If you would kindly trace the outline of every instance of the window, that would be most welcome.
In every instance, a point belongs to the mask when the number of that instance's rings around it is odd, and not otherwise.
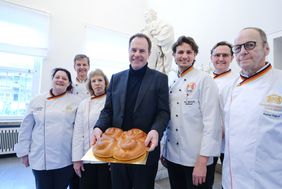
[[[27,106],[32,97],[33,97],[34,93],[38,93],[39,80],[40,74],[40,69],[42,58],[40,57],[35,57],[31,56],[0,52],[0,100],[0,114],[2,119],[13,119],[20,118],[25,114]]]
[[[0,61],[0,120],[10,120],[21,119],[26,113],[27,106],[32,98],[39,93],[41,68],[44,58],[47,54],[48,40],[49,16],[47,14],[31,9],[3,1],[0,1]]]
[[[118,72],[129,68],[128,53],[128,41],[130,37],[128,34],[118,32],[99,27],[95,26],[86,26],[86,53],[90,58],[91,65],[91,70],[93,70],[92,68],[98,68],[103,70],[110,80],[111,75]]]

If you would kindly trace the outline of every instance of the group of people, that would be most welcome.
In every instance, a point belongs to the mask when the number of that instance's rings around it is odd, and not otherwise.
[[[100,112],[104,106],[106,97],[105,93],[109,83],[107,76],[99,69],[90,72],[89,77],[90,61],[86,55],[80,54],[75,56],[74,61],[74,68],[77,74],[74,82],[72,82],[71,72],[63,68],[57,68],[53,69],[51,77],[52,81],[52,85],[49,91],[34,98],[30,103],[27,115],[22,122],[20,129],[19,142],[15,145],[15,149],[25,166],[31,166],[35,179],[36,189],[61,189],[69,187],[70,189],[87,188],[111,189],[111,183],[109,165],[106,163],[94,164],[90,162],[81,162],[82,157],[91,146],[91,137],[94,125],[99,116]]]
[[[222,187],[226,189],[252,189],[281,188],[282,164],[282,154],[279,150],[282,131],[282,73],[272,67],[265,59],[269,53],[269,47],[265,32],[259,28],[249,27],[241,30],[233,45],[224,41],[218,43],[212,48],[210,58],[215,68],[212,76],[199,70],[194,67],[199,49],[197,44],[192,37],[182,36],[171,46],[173,56],[178,69],[178,76],[169,87],[167,75],[148,67],[148,60],[152,46],[150,38],[144,34],[139,33],[132,36],[129,40],[129,69],[113,75],[110,82],[101,70],[95,70],[86,77],[90,66],[88,57],[76,56],[74,67],[77,72],[81,71],[81,75],[76,78],[77,84],[73,84],[69,71],[57,67],[52,74],[52,87],[49,92],[38,96],[31,101],[27,115],[24,119],[20,128],[19,142],[15,147],[25,166],[31,166],[37,189],[65,189],[73,179],[73,169],[79,178],[79,189],[95,188],[132,189],[153,189],[159,160],[167,167],[171,189],[212,189],[215,167],[218,155],[223,162]],[[81,158],[91,146],[95,144],[105,130],[110,127],[115,127],[127,130],[134,128],[140,129],[147,133],[145,144],[148,148],[149,154],[146,165],[111,163],[94,164],[90,162],[82,162]],[[83,83],[87,85],[88,91],[78,91],[90,95],[81,102],[72,88],[78,86]],[[234,57],[241,68],[240,74],[233,73],[229,67]],[[162,138],[163,145],[159,146]]]

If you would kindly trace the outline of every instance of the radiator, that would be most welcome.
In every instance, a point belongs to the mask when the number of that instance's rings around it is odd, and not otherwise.
[[[17,143],[18,139],[18,132],[19,128],[14,128],[10,127],[12,128],[0,128],[0,154],[6,154],[15,153],[14,149],[14,145]]]

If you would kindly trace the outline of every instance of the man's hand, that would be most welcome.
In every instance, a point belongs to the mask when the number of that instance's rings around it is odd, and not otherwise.
[[[149,147],[148,151],[150,151],[148,152],[152,151],[158,146],[159,136],[158,132],[155,130],[151,130],[147,135],[147,136],[145,140],[145,146]]]
[[[199,156],[197,159],[196,163],[193,170],[192,176],[193,184],[197,186],[206,182],[207,166],[208,157],[203,156]]]
[[[73,162],[73,167],[75,171],[75,172],[81,179],[81,171],[85,171],[85,170],[83,166],[83,162],[81,161],[75,161],[77,162]]]
[[[24,165],[26,166],[24,167],[29,167],[30,163],[29,165],[29,160],[28,155],[21,157],[21,160]]]
[[[98,139],[101,138],[102,133],[103,133],[101,129],[96,127],[96,129],[95,127],[92,135],[92,141],[91,145],[95,145]]]

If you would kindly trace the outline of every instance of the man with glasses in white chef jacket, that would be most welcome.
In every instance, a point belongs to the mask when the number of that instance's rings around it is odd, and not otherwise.
[[[282,188],[282,152],[281,148],[282,128],[282,71],[274,69],[270,63],[265,60],[270,51],[265,32],[261,28],[249,27],[242,29],[234,42],[233,50],[236,60],[241,68],[240,76],[233,80],[221,94],[221,104],[225,129],[225,155],[223,169],[223,189],[253,189]]]

